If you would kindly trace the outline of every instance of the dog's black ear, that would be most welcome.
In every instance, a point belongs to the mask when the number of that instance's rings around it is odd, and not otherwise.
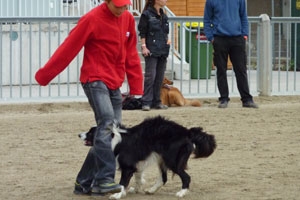
[[[203,131],[204,130],[200,127],[195,127],[190,129],[191,140],[195,146],[194,155],[195,153],[195,158],[199,158],[202,157],[202,158],[210,156],[214,151],[217,145],[216,146],[216,141],[214,135],[209,134]]]

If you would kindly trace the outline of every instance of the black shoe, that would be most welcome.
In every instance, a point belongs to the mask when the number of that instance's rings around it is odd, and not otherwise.
[[[77,182],[75,182],[75,185],[73,193],[77,195],[91,195],[91,191],[84,188]]]
[[[102,195],[110,193],[117,193],[121,192],[121,185],[117,184],[113,182],[111,183],[106,183],[100,184],[93,186],[92,191],[91,190],[93,196],[94,195]]]
[[[218,108],[227,108],[228,106],[228,102],[229,101],[223,100],[219,103]]]
[[[248,102],[244,102],[242,106],[248,108],[258,108],[258,104],[257,106],[253,101],[246,101]]]
[[[152,108],[159,109],[168,109],[168,106],[161,103],[157,105]]]

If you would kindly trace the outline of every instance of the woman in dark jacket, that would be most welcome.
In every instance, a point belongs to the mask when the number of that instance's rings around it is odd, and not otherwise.
[[[138,25],[139,35],[141,37],[142,47],[142,52],[145,59],[145,66],[144,89],[144,94],[141,99],[142,101],[142,110],[147,111],[151,108],[160,109],[167,109],[168,107],[162,104],[160,98],[160,92],[163,79],[166,68],[167,58],[169,54],[170,45],[168,40],[169,28],[169,24],[167,15],[164,12],[163,8],[166,4],[166,0],[147,0],[145,7],[142,14]]]

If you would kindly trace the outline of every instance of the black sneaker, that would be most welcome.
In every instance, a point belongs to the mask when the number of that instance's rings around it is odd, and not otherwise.
[[[91,195],[91,191],[84,188],[77,182],[75,182],[75,185],[73,193],[77,195]]]
[[[121,192],[121,185],[117,184],[113,182],[111,183],[105,183],[96,185],[92,187],[92,195],[102,195],[110,193],[117,193]]]
[[[258,108],[258,105],[256,104],[252,101],[246,101],[248,102],[244,102],[242,106],[248,108]]]
[[[218,108],[227,108],[228,106],[228,102],[229,101],[223,100],[219,103]]]

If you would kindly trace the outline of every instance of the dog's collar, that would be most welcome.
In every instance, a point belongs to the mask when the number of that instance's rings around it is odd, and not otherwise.
[[[164,84],[163,87],[164,88],[170,89],[172,86],[167,84]]]

